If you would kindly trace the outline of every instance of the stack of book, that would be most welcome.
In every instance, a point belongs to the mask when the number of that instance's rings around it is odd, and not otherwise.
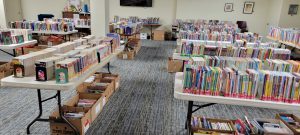
[[[141,20],[143,23],[144,24],[158,24],[161,22],[159,20],[161,19],[158,17],[149,17],[145,19],[141,19]]]
[[[206,45],[199,42],[182,42],[181,55],[184,56],[201,56],[205,55],[214,56],[223,56],[234,57],[253,58],[257,58],[261,60],[272,59],[279,59],[288,60],[290,59],[291,51],[288,49],[273,48],[267,47],[263,48],[261,47],[257,48],[249,47],[236,47],[233,45],[225,45],[227,46],[221,45]]]
[[[221,96],[237,98],[250,99],[258,99],[268,101],[280,102],[291,103],[300,103],[300,86],[299,88],[300,74],[298,73],[293,73],[273,71],[261,70],[248,69],[245,71],[240,71],[235,68],[231,68],[227,67],[222,69],[218,67],[199,66],[187,64],[184,71],[184,92],[187,93],[204,95],[217,96]]]
[[[211,32],[207,31],[193,32],[184,31],[180,31],[179,33],[179,37],[180,35],[181,39],[196,40],[201,40],[208,41],[206,40],[215,41],[226,41],[233,42],[233,38],[232,34],[228,34],[227,32]]]
[[[10,22],[10,24],[11,28],[18,29],[30,29],[34,31],[43,31],[60,32],[66,32],[73,31],[75,29],[73,21],[52,20],[47,20],[45,21],[20,21]]]
[[[24,41],[28,41],[32,40],[32,34],[31,32],[33,31],[26,29],[2,29],[4,30],[0,30],[0,45],[5,45],[18,44],[26,42]]]
[[[262,36],[259,36],[253,33],[248,32],[246,33],[236,33],[235,36],[235,41],[238,40],[244,40],[248,42],[254,42],[261,41],[262,40]]]
[[[110,33],[115,33],[129,35],[135,34],[140,32],[143,26],[141,22],[134,23],[130,22],[128,22],[122,21],[124,22],[111,23],[110,26]]]
[[[269,30],[268,36],[280,41],[293,44],[296,45],[300,45],[300,32],[299,30],[284,28],[274,27],[270,27]]]

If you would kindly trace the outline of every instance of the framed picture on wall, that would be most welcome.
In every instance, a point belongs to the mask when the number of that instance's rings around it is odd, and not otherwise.
[[[288,14],[292,16],[293,15],[297,15],[298,10],[298,6],[300,5],[291,4],[289,7],[289,9]]]
[[[233,3],[225,3],[224,11],[227,12],[232,12],[233,10]]]
[[[255,2],[245,2],[244,5],[243,13],[246,14],[251,14],[255,11],[253,10],[254,8]]]

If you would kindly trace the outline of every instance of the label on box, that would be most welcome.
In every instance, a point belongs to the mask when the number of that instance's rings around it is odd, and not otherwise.
[[[123,54],[123,59],[128,59],[128,58],[127,54]]]
[[[53,43],[49,41],[48,44],[49,47],[53,46]]]
[[[119,82],[116,82],[116,89],[119,88]]]
[[[88,130],[90,126],[90,122],[87,120],[84,126],[84,132],[85,134]]]
[[[100,111],[101,107],[99,103],[97,106],[96,104],[95,112],[96,110],[96,114],[100,113]]]
[[[104,97],[102,102],[103,104],[103,108],[105,106],[106,102],[106,97]]]

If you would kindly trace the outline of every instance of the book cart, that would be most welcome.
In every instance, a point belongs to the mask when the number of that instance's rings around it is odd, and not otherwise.
[[[0,45],[0,51],[4,52],[5,53],[14,57],[16,57],[17,53],[16,55],[16,50],[17,48],[21,48],[22,50],[22,55],[24,55],[24,47],[38,43],[37,42],[36,40],[32,40],[30,41],[26,41],[23,43],[16,44],[6,45]],[[9,53],[9,52],[3,50],[13,50],[13,53]]]
[[[10,76],[1,80],[1,85],[5,87],[14,87],[30,89],[37,89],[38,102],[39,112],[38,116],[27,126],[27,134],[30,134],[30,127],[36,122],[50,122],[50,119],[41,118],[43,111],[43,107],[42,103],[57,98],[57,104],[61,120],[59,120],[56,122],[65,123],[71,127],[76,134],[80,134],[79,133],[78,129],[67,120],[63,114],[62,108],[61,97],[61,91],[65,91],[74,90],[81,84],[89,77],[95,73],[100,69],[109,64],[110,60],[117,56],[118,54],[122,52],[122,51],[121,47],[116,50],[116,51],[105,58],[98,64],[93,66],[83,74],[77,78],[72,80],[68,83],[64,84],[57,84],[55,80],[52,80],[44,82],[36,81],[36,80],[35,76],[26,77],[22,78],[16,78],[12,76]],[[57,92],[55,95],[46,99],[42,99],[41,96],[41,90],[52,90]],[[107,66],[109,73],[109,66]]]
[[[300,104],[293,104],[277,102],[248,99],[244,99],[225,97],[217,96],[197,95],[185,93],[183,91],[183,74],[182,72],[178,72],[175,76],[174,91],[174,96],[176,99],[188,101],[188,106],[186,122],[186,127],[185,127],[188,131],[188,135],[192,134],[191,122],[192,114],[201,109],[210,106],[217,104],[225,104],[232,105],[247,106],[263,108],[274,109],[287,110],[291,110],[300,111]],[[201,105],[197,105],[193,102],[203,102],[208,104]]]

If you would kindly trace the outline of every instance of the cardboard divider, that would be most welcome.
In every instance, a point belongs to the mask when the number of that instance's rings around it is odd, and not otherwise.
[[[168,67],[168,72],[171,73],[182,72],[183,70],[183,61],[181,60],[176,60],[171,57],[170,56],[168,61],[168,65],[167,69]]]

